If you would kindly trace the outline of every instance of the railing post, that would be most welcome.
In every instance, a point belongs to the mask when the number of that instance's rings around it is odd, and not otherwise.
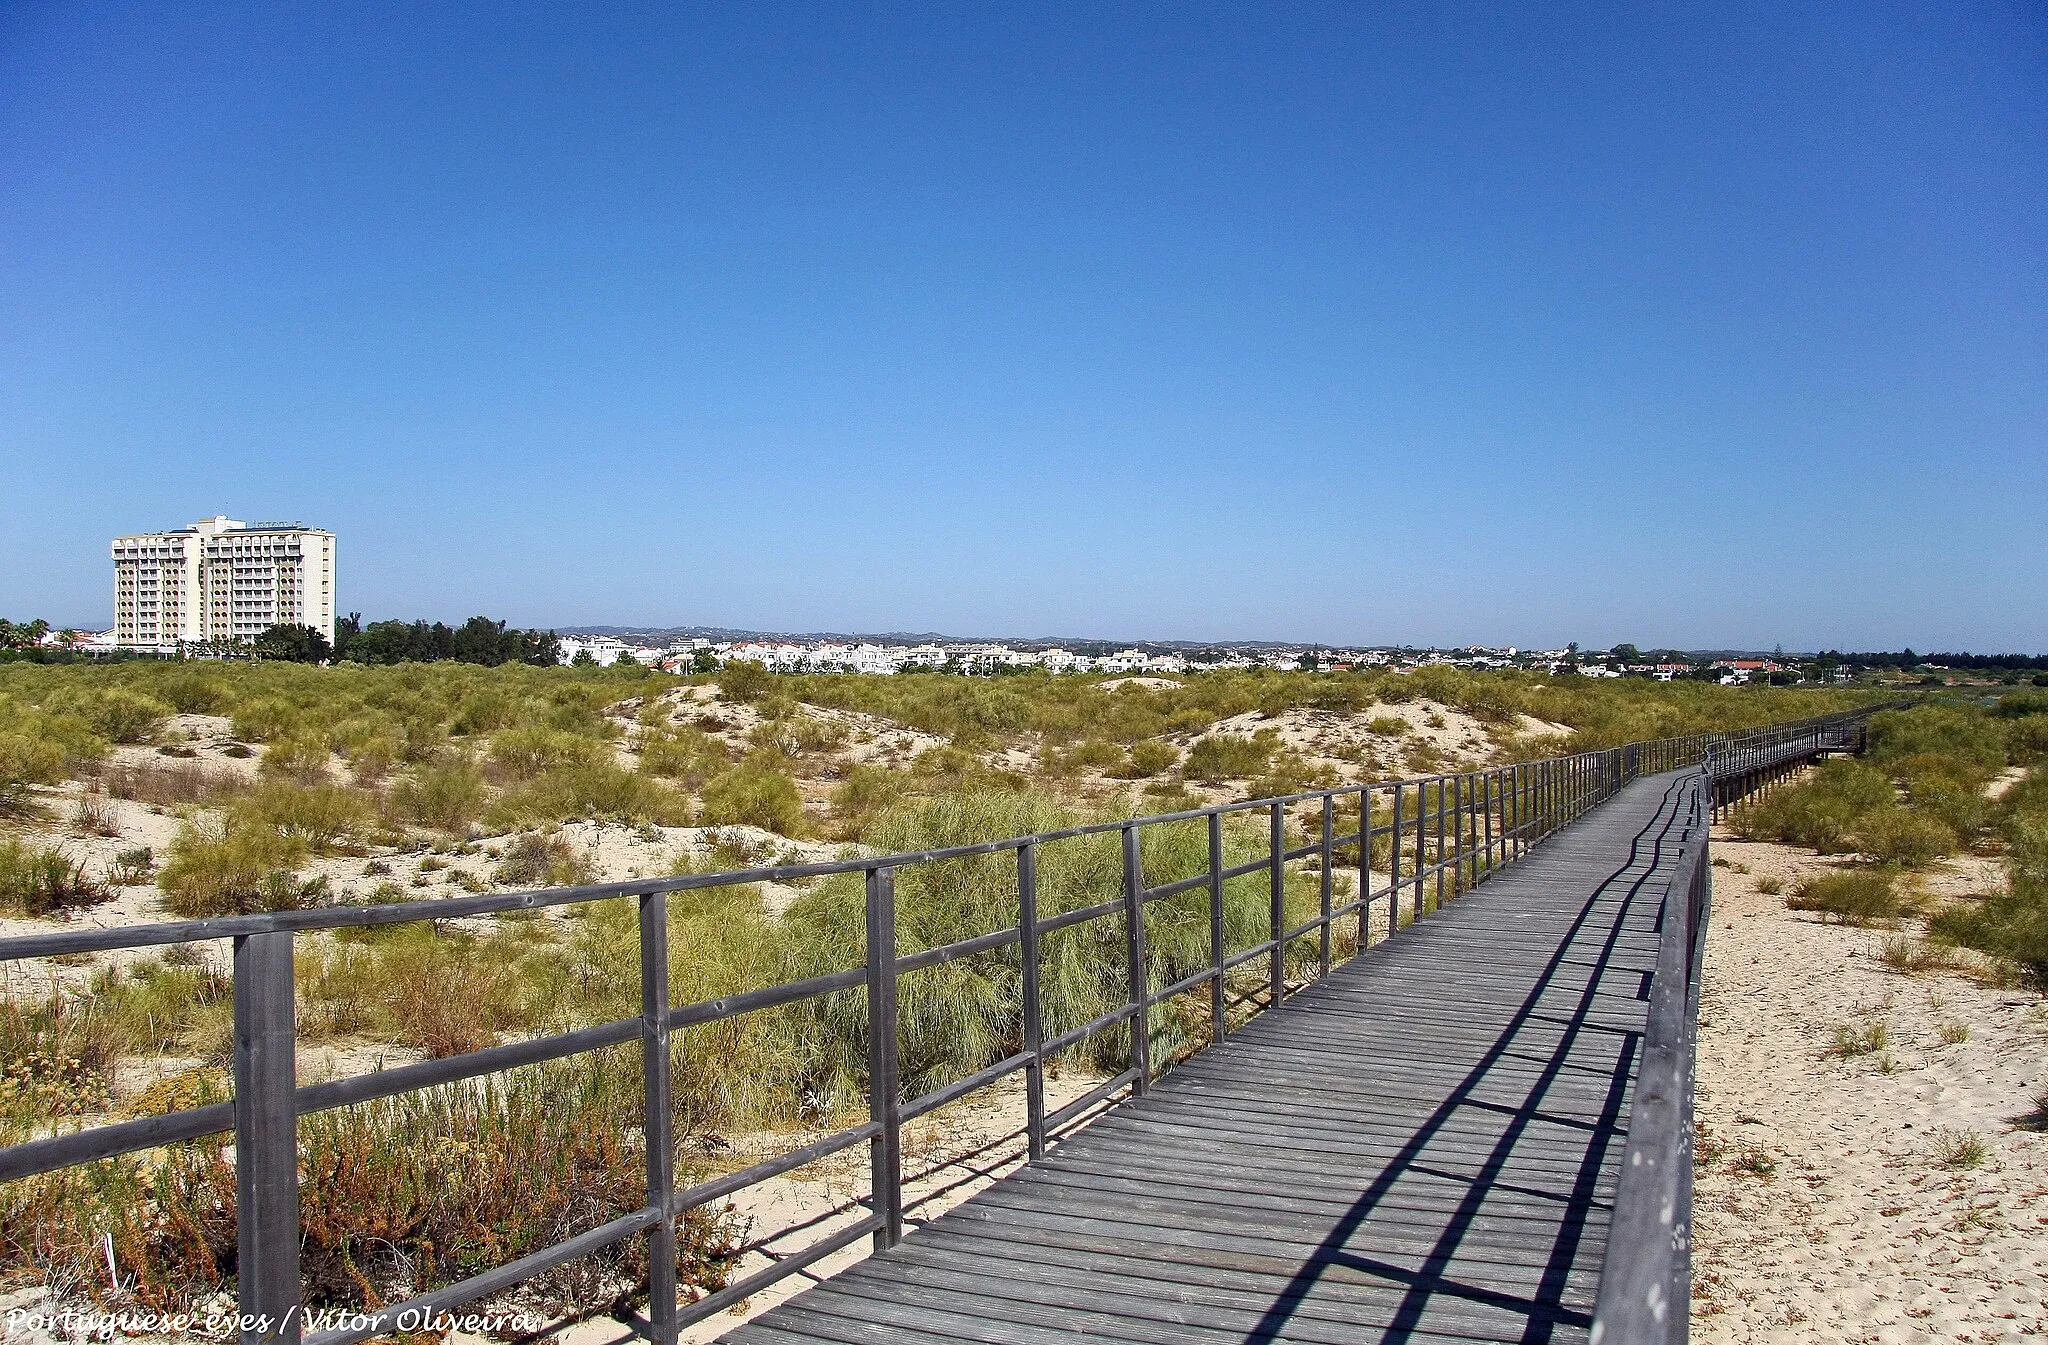
[[[644,1110],[643,1127],[648,1205],[663,1211],[663,1219],[648,1230],[650,1339],[658,1345],[674,1345],[678,1335],[677,1264],[675,1213],[671,1208],[674,1177],[674,1144],[672,1128],[672,1080],[666,894],[657,892],[639,898],[639,939],[641,959]]]
[[[1421,919],[1425,897],[1427,858],[1427,832],[1429,820],[1428,801],[1428,781],[1418,781],[1415,824],[1415,851],[1413,868],[1413,904],[1411,922]]]
[[[1523,782],[1524,772],[1521,763],[1513,763],[1508,767],[1507,794],[1504,809],[1503,823],[1507,833],[1504,846],[1504,858],[1510,861],[1518,859],[1525,849],[1521,830]]]
[[[1465,828],[1465,777],[1461,774],[1451,776],[1446,782],[1450,815],[1447,826],[1450,847],[1449,896],[1456,897],[1464,890],[1466,877]],[[1440,892],[1439,907],[1444,903]]]
[[[1030,1162],[1045,1158],[1045,1107],[1042,1050],[1043,1037],[1040,977],[1040,938],[1037,909],[1036,843],[1026,842],[1018,849],[1019,919],[1024,1046],[1029,1058],[1025,1067],[1027,1099],[1027,1147]]]
[[[295,991],[293,975],[293,933],[284,931],[245,935],[235,938],[233,991],[238,1293],[241,1345],[294,1345],[302,1334],[295,1052]]]
[[[1211,811],[1207,817],[1207,840],[1209,871],[1209,893],[1212,1042],[1220,1042],[1227,1033],[1227,1013],[1225,976],[1226,940],[1223,872],[1222,814]]]
[[[1401,902],[1401,849],[1404,843],[1403,807],[1404,799],[1404,788],[1397,782],[1393,787],[1393,799],[1390,829],[1390,875],[1388,937],[1392,938],[1398,930],[1398,914]]]
[[[1453,872],[1455,868],[1455,851],[1447,857],[1445,847],[1451,793],[1449,777],[1440,776],[1437,780],[1437,794],[1435,810],[1435,868],[1436,908],[1441,909],[1445,903],[1447,879],[1446,860],[1450,859]]]
[[[879,1130],[870,1142],[872,1212],[884,1221],[873,1236],[876,1251],[892,1248],[902,1237],[900,1098],[898,1047],[897,975],[894,869],[868,869],[866,876],[866,922],[870,1097],[870,1117]]]
[[[1490,872],[1499,862],[1495,849],[1495,837],[1494,808],[1495,804],[1497,771],[1489,770],[1482,777],[1482,791],[1481,806],[1484,826],[1485,858],[1486,867]]]
[[[1278,1008],[1284,995],[1284,945],[1282,938],[1285,928],[1284,895],[1284,812],[1281,804],[1276,803],[1269,806],[1269,838],[1270,940],[1272,944],[1269,973],[1269,1008]]]
[[[1360,824],[1358,869],[1358,893],[1360,901],[1357,916],[1357,949],[1361,954],[1369,944],[1369,914],[1372,889],[1371,882],[1370,860],[1372,837],[1371,810],[1371,788],[1367,785],[1359,790]]]
[[[1321,917],[1320,934],[1320,976],[1327,977],[1331,970],[1333,876],[1331,871],[1332,859],[1334,814],[1334,798],[1326,793],[1322,800],[1320,851],[1321,869],[1320,894]]]
[[[1132,1007],[1130,1050],[1135,1073],[1132,1088],[1133,1096],[1142,1096],[1149,1091],[1150,1065],[1150,991],[1146,943],[1140,839],[1135,825],[1126,824],[1122,829],[1124,896],[1127,930],[1127,957],[1130,1003]]]

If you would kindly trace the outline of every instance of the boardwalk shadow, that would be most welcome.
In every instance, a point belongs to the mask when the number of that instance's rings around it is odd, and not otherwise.
[[[1521,1002],[1490,1045],[1342,1216],[1244,1339],[1250,1345],[1279,1341],[1301,1304],[1334,1269],[1403,1285],[1402,1297],[1381,1339],[1395,1343],[1413,1339],[1432,1305],[1450,1303],[1492,1310],[1508,1332],[1520,1318],[1522,1342],[1549,1342],[1561,1326],[1574,1338],[1590,1324],[1590,1314],[1563,1301],[1567,1282],[1596,1209],[1595,1191],[1610,1151],[1623,1134],[1621,1125],[1641,1033],[1600,1026],[1593,1016],[1596,998],[1616,995],[1615,979],[1625,980],[1625,995],[1639,999],[1646,991],[1639,971],[1615,966],[1626,924],[1676,843],[1680,782],[1673,781],[1650,820],[1631,839],[1627,859],[1593,888]],[[1541,1265],[1531,1289],[1523,1295],[1461,1280],[1453,1273],[1456,1256],[1490,1194],[1515,1181],[1511,1168],[1517,1145],[1535,1124],[1580,1126],[1585,1142],[1569,1184],[1517,1188],[1519,1194],[1565,1205],[1548,1248],[1530,1260]],[[1349,1250],[1351,1243],[1404,1177],[1417,1174],[1464,1183],[1465,1191],[1418,1265],[1405,1266]],[[1596,1121],[1561,1120],[1544,1107],[1556,1082],[1584,1062],[1571,1060],[1576,1047],[1583,1054],[1589,1033],[1617,1038],[1599,1053],[1613,1067]],[[1432,1149],[1463,1111],[1489,1111],[1501,1127],[1475,1175],[1468,1150],[1452,1162],[1432,1163]],[[1592,953],[1583,987],[1560,986],[1561,971]],[[1525,1090],[1512,1106],[1480,1097],[1482,1089],[1497,1095],[1502,1083]],[[1543,1044],[1532,1046],[1524,1039],[1527,1028],[1544,1023]],[[1554,989],[1566,1004],[1544,1005]],[[1547,1038],[1562,1020],[1554,1043]],[[1512,1073],[1499,1068],[1512,1058]]]

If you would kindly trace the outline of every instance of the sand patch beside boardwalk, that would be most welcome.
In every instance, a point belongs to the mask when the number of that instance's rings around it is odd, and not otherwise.
[[[1828,925],[1756,890],[1759,878],[1777,878],[1789,892],[1796,878],[1836,864],[1792,847],[1727,840],[1716,833],[1714,855],[1753,872],[1717,868],[1702,1001],[1697,1106],[1702,1146],[1695,1191],[1694,1339],[1705,1343],[2011,1341],[2048,1339],[2048,1135],[2027,1128],[2032,1097],[2048,1085],[2048,1008],[2037,994],[1986,987],[1953,973],[1906,976],[1878,960],[1889,931]],[[1848,1060],[1829,1054],[1835,1026],[1885,1024],[1886,1047]],[[1944,1142],[1966,1132],[1979,1137],[1989,1152],[1976,1168],[1949,1167],[1937,1155]]]

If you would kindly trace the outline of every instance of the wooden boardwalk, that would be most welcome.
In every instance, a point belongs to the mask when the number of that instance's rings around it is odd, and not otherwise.
[[[1621,1157],[1661,906],[1673,872],[1681,775],[1643,778],[1494,878],[1194,1058],[1028,1166],[882,1252],[724,1336],[741,1345],[906,1342],[1143,1342],[1578,1341],[1587,1337]]]

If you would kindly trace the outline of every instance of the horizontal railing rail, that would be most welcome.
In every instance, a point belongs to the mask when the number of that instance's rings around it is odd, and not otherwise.
[[[1288,998],[1290,957],[1308,981],[1330,974],[1342,930],[1362,952],[1380,921],[1386,937],[1502,869],[1639,776],[1703,765],[1712,779],[1748,780],[1856,737],[1868,708],[1742,734],[1696,734],[1456,773],[1330,788],[926,851],[377,906],[335,906],[126,927],[59,931],[0,939],[0,962],[231,938],[234,974],[234,1101],[35,1138],[0,1150],[0,1180],[14,1180],[232,1130],[238,1186],[237,1289],[245,1341],[298,1341],[303,1310],[299,1270],[298,1117],[640,1041],[643,1053],[647,1204],[545,1250],[309,1337],[317,1345],[347,1345],[511,1287],[575,1258],[645,1235],[652,1269],[644,1336],[667,1345],[681,1331],[866,1236],[885,1249],[903,1236],[903,1123],[1020,1071],[1026,1083],[1025,1156],[1042,1159],[1049,1140],[1116,1097],[1144,1095],[1161,1069],[1152,1056],[1155,1012],[1169,999],[1206,992],[1209,1042],[1229,1034],[1232,1009],[1266,1010]],[[302,933],[514,913],[625,899],[637,903],[642,1007],[638,1016],[310,1086],[295,1084],[294,940]],[[869,1116],[859,1124],[731,1174],[677,1190],[671,1121],[674,1031],[855,990],[865,995]],[[669,1000],[669,894],[744,883],[793,881],[860,873],[866,912],[862,963],[840,971],[678,1006]],[[677,1296],[675,1222],[689,1210],[866,1142],[871,1186],[859,1221],[687,1305]],[[903,1098],[897,1047],[899,978],[961,958],[1016,948],[1023,1048],[917,1098]],[[895,876],[913,866],[998,854],[1014,858],[1017,923],[929,949],[899,953]],[[1047,1038],[1040,968],[1045,935],[1105,918],[1122,922],[1127,1002]],[[1121,838],[1122,895],[1072,910],[1041,913],[1037,858],[1049,845],[1115,832]],[[1156,903],[1206,889],[1209,922],[1206,966],[1154,987],[1145,914]],[[1112,1030],[1125,1033],[1127,1066],[1054,1111],[1046,1111],[1045,1066],[1051,1058]],[[1146,828],[1198,823],[1207,827],[1205,871],[1148,885],[1141,841]],[[1226,946],[1224,884],[1263,874],[1267,896],[1266,937],[1245,948]],[[1266,835],[1262,858],[1225,865],[1225,823],[1255,817]],[[1288,864],[1314,861],[1316,913],[1288,920]],[[1351,892],[1340,901],[1334,880],[1341,852],[1355,851]],[[1308,839],[1288,844],[1290,820]],[[1255,978],[1233,973],[1263,962]]]

